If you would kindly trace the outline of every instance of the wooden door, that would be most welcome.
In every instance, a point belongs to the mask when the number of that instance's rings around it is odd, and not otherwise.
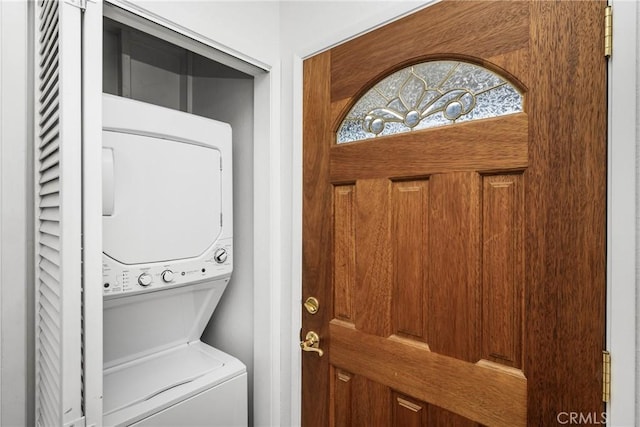
[[[318,334],[320,343],[306,342],[324,351],[302,353],[303,426],[379,426],[555,425],[568,420],[566,412],[579,413],[586,424],[602,422],[602,359],[605,319],[606,72],[603,51],[604,2],[462,2],[444,1],[304,61],[303,300],[314,296],[320,304],[315,314],[304,309],[301,342],[311,330]],[[427,86],[428,77],[411,78],[417,68],[436,61],[492,72],[519,94],[522,108],[485,115],[466,112],[486,102],[477,94],[438,106],[396,114],[399,101],[410,111],[408,86]],[[368,139],[337,144],[346,120],[368,91],[388,76],[398,74],[398,99],[385,95],[386,107],[373,105],[359,123],[369,132]],[[439,123],[414,127],[417,117],[426,117],[440,107]],[[409,132],[394,131],[392,126],[412,128]],[[444,89],[437,96],[454,96]]]

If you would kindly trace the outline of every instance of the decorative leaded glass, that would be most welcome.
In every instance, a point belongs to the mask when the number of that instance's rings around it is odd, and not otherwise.
[[[337,144],[373,138],[378,136],[402,133],[416,130],[472,120],[499,116],[523,111],[523,99],[520,91],[504,79],[493,72],[474,64],[456,61],[430,61],[403,69],[383,79],[357,101],[342,123],[337,133]]]

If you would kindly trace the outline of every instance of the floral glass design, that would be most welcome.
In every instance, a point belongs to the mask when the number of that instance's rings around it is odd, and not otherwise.
[[[337,144],[347,143],[377,137],[472,120],[501,116],[523,111],[523,97],[519,90],[497,74],[474,64],[457,61],[430,61],[408,67],[392,74],[382,80],[357,101],[340,126],[337,135]]]

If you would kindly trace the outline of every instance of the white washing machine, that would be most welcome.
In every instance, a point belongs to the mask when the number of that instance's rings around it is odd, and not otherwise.
[[[200,341],[200,337],[228,283],[233,269],[232,177],[231,127],[227,124],[162,107],[104,94],[103,103],[103,290],[104,298],[104,425],[111,426],[247,426],[247,369],[239,360]]]

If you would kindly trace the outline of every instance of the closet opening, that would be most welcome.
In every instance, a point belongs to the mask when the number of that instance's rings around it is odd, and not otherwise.
[[[202,336],[202,341],[239,359],[246,365],[248,374],[249,426],[253,424],[254,333],[255,301],[254,272],[254,170],[256,84],[267,74],[265,70],[121,8],[105,2],[103,28],[103,92],[229,123],[233,131],[233,228],[235,256],[233,274],[219,304]]]

